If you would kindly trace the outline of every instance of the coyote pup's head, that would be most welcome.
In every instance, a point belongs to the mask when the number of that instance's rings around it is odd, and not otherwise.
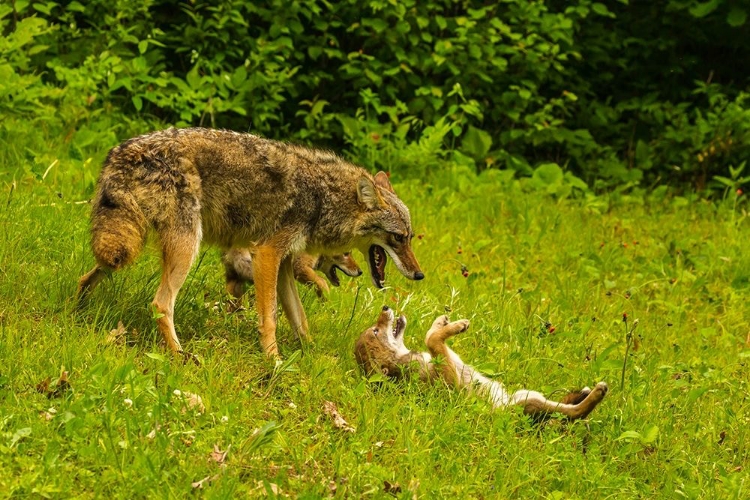
[[[359,179],[357,189],[358,200],[367,210],[360,218],[357,233],[358,247],[367,257],[373,283],[377,288],[382,288],[385,275],[386,256],[391,256],[398,269],[405,277],[414,280],[422,280],[424,276],[411,248],[413,233],[408,209],[395,193],[385,173],[381,171],[371,179],[367,176],[363,176]]]
[[[402,358],[410,354],[410,350],[404,345],[403,335],[406,325],[406,317],[400,316],[396,319],[394,313],[388,306],[384,306],[375,324],[362,333],[355,344],[355,357],[358,364],[367,376],[378,373],[394,378],[399,378],[405,366]]]
[[[340,281],[336,273],[337,268],[345,274],[351,277],[357,277],[361,275],[362,271],[349,252],[338,254],[330,256],[322,255],[319,259],[316,265],[316,269],[323,272],[333,286],[340,286]]]

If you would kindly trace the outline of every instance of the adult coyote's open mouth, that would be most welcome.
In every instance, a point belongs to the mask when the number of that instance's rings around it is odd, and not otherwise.
[[[383,282],[385,279],[385,268],[387,260],[386,252],[381,246],[373,244],[369,249],[368,256],[369,266],[373,283],[378,288],[383,288]]]

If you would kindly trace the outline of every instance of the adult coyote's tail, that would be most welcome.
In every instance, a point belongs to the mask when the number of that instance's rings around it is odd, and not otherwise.
[[[147,221],[135,198],[131,192],[103,183],[99,187],[92,209],[92,247],[93,253],[99,265],[112,270],[117,270],[132,262],[140,252],[144,244],[147,230]]]

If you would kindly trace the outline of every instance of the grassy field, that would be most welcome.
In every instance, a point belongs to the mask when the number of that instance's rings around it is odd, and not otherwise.
[[[611,195],[559,201],[499,172],[477,177],[460,170],[440,172],[416,181],[393,176],[396,190],[410,208],[416,234],[414,247],[427,278],[410,283],[388,264],[388,288],[377,292],[367,279],[347,279],[322,304],[309,289],[302,292],[314,342],[300,344],[282,318],[279,335],[284,364],[275,367],[260,352],[253,309],[228,314],[218,251],[205,247],[177,301],[176,324],[184,346],[203,360],[200,367],[172,358],[157,335],[149,306],[159,279],[159,260],[152,248],[132,267],[103,282],[80,313],[72,301],[77,279],[94,263],[88,245],[88,204],[101,160],[116,139],[110,131],[47,138],[42,131],[28,137],[5,130],[0,158],[0,383],[0,496],[85,497],[203,496],[220,498],[262,494],[297,497],[502,498],[747,498],[750,493],[750,368],[750,287],[747,203],[734,193],[716,203],[678,197]],[[456,352],[515,389],[526,386],[558,397],[567,390],[607,380],[611,392],[588,420],[571,423],[556,418],[536,425],[518,411],[493,411],[484,400],[440,386],[368,382],[358,372],[352,353],[353,342],[385,303],[408,316],[407,345],[417,349],[434,317],[449,311],[452,319],[470,318],[470,331],[451,342]],[[332,402],[356,432],[337,429],[322,409],[325,401]],[[201,396],[203,408],[191,404],[188,392]]]

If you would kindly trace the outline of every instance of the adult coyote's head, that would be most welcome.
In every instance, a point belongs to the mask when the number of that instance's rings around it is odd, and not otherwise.
[[[363,176],[359,179],[357,189],[358,200],[367,210],[360,218],[357,233],[358,247],[367,258],[373,283],[377,288],[382,288],[385,277],[385,267],[388,255],[392,258],[399,271],[406,277],[413,280],[422,280],[424,276],[411,248],[411,241],[413,237],[409,210],[395,193],[385,173],[381,171],[372,179],[368,176]]]

